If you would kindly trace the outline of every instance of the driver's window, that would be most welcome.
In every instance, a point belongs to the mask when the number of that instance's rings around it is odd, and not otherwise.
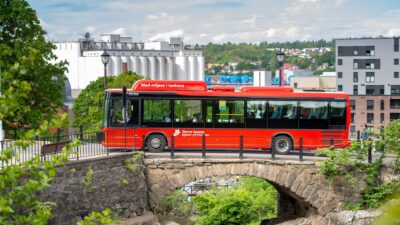
[[[120,98],[113,98],[111,103],[110,112],[110,126],[113,127],[119,127],[124,125],[122,114],[122,99]]]
[[[110,126],[113,127],[120,127],[124,126],[124,122],[122,110],[122,99],[120,98],[114,98],[113,97],[112,102],[110,109]],[[125,119],[126,121],[126,125],[129,126],[133,126],[138,124],[139,105],[138,100],[134,100],[128,99],[127,104],[127,115]]]

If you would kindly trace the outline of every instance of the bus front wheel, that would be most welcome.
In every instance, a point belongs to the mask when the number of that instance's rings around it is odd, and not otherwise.
[[[165,140],[164,136],[163,136],[159,134],[153,134],[148,137],[146,141],[146,145],[147,149],[151,152],[162,152],[165,148],[166,144],[166,140]]]
[[[279,135],[281,136],[274,137],[272,144],[272,151],[273,151],[278,154],[289,154],[290,150],[293,148],[292,144],[292,140],[288,137],[283,135]]]

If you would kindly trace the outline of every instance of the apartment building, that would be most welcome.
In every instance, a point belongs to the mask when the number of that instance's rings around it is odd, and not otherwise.
[[[336,78],[337,91],[342,91],[350,94],[351,104],[351,120],[350,135],[354,137],[357,131],[362,129],[360,125],[368,124],[371,130],[377,132],[391,121],[396,119],[400,119],[400,80],[399,75],[400,69],[399,60],[400,56],[399,47],[399,37],[392,38],[367,38],[335,39],[336,51]]]

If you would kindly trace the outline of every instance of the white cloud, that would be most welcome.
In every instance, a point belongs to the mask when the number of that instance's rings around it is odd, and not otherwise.
[[[118,34],[122,36],[124,36],[128,33],[125,32],[127,31],[126,28],[122,27],[119,28],[112,31],[111,30],[111,34]]]
[[[385,34],[390,37],[395,36],[400,36],[400,27],[396,28],[393,28],[389,29],[387,33]]]
[[[151,41],[161,40],[166,41],[168,41],[170,37],[180,37],[184,36],[184,30],[182,29],[179,29],[168,32],[160,33],[159,33],[150,38]]]
[[[202,33],[198,36],[202,37],[206,37],[208,35],[206,33]]]
[[[96,31],[96,27],[94,26],[87,26],[86,28],[85,26],[85,31],[91,33],[95,33]]]
[[[170,17],[167,13],[163,12],[155,14],[151,14],[147,15],[147,19],[152,20],[156,20],[165,19],[169,17]]]
[[[342,5],[347,1],[349,0],[335,0],[335,6],[338,7]]]

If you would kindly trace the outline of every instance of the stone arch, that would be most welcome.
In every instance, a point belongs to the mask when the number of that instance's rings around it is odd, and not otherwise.
[[[301,206],[304,210],[299,213],[307,213],[303,211],[315,212],[323,216],[330,212],[340,211],[345,201],[352,202],[358,197],[357,188],[351,187],[343,187],[343,182],[339,185],[329,185],[323,176],[318,175],[317,171],[317,167],[314,162],[277,161],[261,160],[197,160],[191,159],[165,160],[156,159],[145,161],[148,166],[149,192],[150,202],[151,208],[162,197],[170,194],[178,188],[192,181],[202,179],[209,177],[234,176],[242,176],[244,175],[258,177],[266,180],[272,184],[278,191],[282,195],[297,206]]]

